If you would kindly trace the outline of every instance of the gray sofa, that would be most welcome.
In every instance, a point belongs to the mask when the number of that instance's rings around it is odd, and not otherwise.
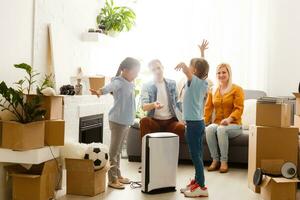
[[[248,163],[248,130],[243,130],[243,134],[237,137],[233,138],[229,140],[229,162],[234,163]],[[136,123],[130,128],[127,141],[127,150],[128,158],[130,162],[136,162],[141,160],[141,138],[139,128],[139,123],[137,120]],[[186,160],[190,160],[189,152],[188,147],[186,142],[180,142],[179,153],[179,159],[182,161]],[[245,99],[257,99],[261,97],[266,96],[266,93],[262,91],[252,90],[245,90]],[[208,147],[204,136],[203,143],[204,147],[203,158],[204,161],[210,161],[211,159]]]

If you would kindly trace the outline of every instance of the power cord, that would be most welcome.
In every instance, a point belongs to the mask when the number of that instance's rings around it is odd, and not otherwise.
[[[131,181],[130,185],[131,189],[135,189],[143,187],[142,186],[141,181]]]
[[[51,154],[56,163],[57,170],[59,178],[57,181],[56,185],[55,186],[54,198],[51,199],[56,199],[56,193],[57,195],[56,187],[57,189],[60,184],[61,184],[62,180],[62,175],[61,177],[59,173],[60,171],[60,167],[59,162],[55,156],[52,150],[50,145],[46,144],[45,145],[49,147]]]

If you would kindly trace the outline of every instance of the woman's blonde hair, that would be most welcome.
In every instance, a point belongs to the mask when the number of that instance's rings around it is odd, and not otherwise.
[[[218,65],[216,71],[216,75],[221,68],[225,68],[227,70],[229,79],[228,82],[227,89],[226,87],[225,93],[228,93],[232,88],[232,73],[231,66],[227,63],[222,63]],[[215,94],[215,92],[219,87],[220,86],[219,81],[213,91]]]

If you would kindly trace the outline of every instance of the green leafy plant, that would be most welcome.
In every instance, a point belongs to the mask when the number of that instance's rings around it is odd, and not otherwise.
[[[33,96],[26,100],[26,95],[24,95],[24,90],[26,89],[27,93],[27,98],[30,93],[31,88],[36,81],[35,78],[39,73],[35,72],[30,65],[23,63],[22,64],[14,65],[16,68],[25,70],[27,74],[24,79],[22,79],[15,83],[17,89],[11,88],[13,87],[8,87],[3,80],[0,84],[0,94],[2,97],[0,100],[0,105],[1,111],[7,111],[13,114],[18,122],[23,123],[29,123],[35,121],[42,120],[47,110],[42,109],[41,106],[42,100],[41,95],[37,95]],[[27,89],[24,86],[25,83],[27,83]]]
[[[141,96],[142,82],[143,82],[141,78],[139,78],[135,80],[135,96],[137,101],[139,102],[140,96]],[[144,117],[145,117],[147,112],[143,111],[140,105],[140,103],[139,103],[136,111],[136,115],[135,117],[139,119],[143,118]]]
[[[41,94],[41,91],[48,87],[54,88],[55,86],[54,75],[52,74],[46,75],[48,74],[46,74],[40,86],[37,86],[37,93],[40,94]]]
[[[19,90],[22,90],[22,93],[24,89],[23,86],[23,85],[26,81],[28,85],[27,90],[27,94],[30,94],[31,90],[32,87],[34,83],[36,83],[35,77],[39,75],[40,74],[33,70],[33,68],[31,66],[25,63],[20,63],[22,64],[15,64],[14,67],[18,69],[24,69],[27,74],[24,79],[22,79],[15,83],[18,85]]]
[[[97,17],[97,23],[99,27],[99,28],[103,29],[106,34],[107,34],[112,31],[117,32],[128,31],[132,28],[135,23],[136,16],[134,11],[130,8],[125,6],[115,6],[113,0],[106,0],[105,5],[101,10],[98,16]]]

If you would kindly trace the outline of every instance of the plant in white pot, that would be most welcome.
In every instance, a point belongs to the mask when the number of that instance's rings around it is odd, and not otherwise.
[[[105,5],[101,10],[98,16],[97,17],[97,22],[99,29],[103,30],[105,34],[112,36],[116,36],[119,33],[123,31],[128,31],[132,28],[135,23],[136,16],[134,11],[130,8],[125,6],[117,6],[115,5],[113,0],[106,0]]]
[[[41,95],[37,95],[29,99],[31,100],[26,99],[28,94],[30,94],[32,86],[36,82],[35,77],[39,74],[34,71],[31,66],[24,63],[15,65],[16,68],[25,70],[27,74],[24,79],[20,80],[14,84],[18,85],[16,90],[12,87],[8,87],[3,80],[0,84],[0,105],[1,111],[7,111],[11,113],[15,118],[11,121],[2,121],[2,129],[0,129],[2,142],[1,147],[8,148],[16,150],[25,150],[43,147],[44,145],[44,121],[43,121],[46,110],[41,107]],[[27,88],[23,86],[27,83]]]

